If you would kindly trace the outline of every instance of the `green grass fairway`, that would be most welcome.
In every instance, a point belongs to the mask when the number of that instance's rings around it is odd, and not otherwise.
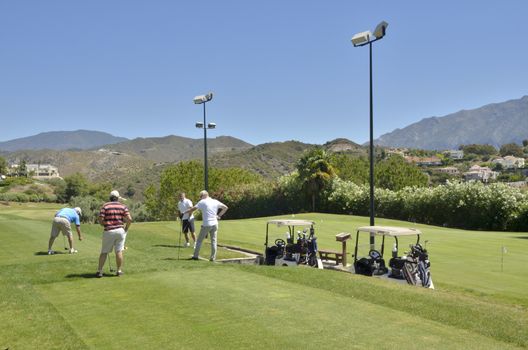
[[[87,239],[76,244],[80,254],[45,255],[55,205],[18,204],[0,205],[0,284],[0,307],[3,322],[0,328],[0,349],[320,349],[392,349],[399,347],[410,349],[504,349],[528,347],[528,235],[520,233],[474,232],[417,225],[424,233],[431,256],[433,278],[437,289],[433,291],[345,273],[307,268],[283,268],[214,263],[186,260],[192,252],[190,248],[181,249],[181,260],[177,259],[179,226],[173,222],[133,224],[127,242],[128,249],[125,254],[125,275],[119,278],[108,275],[101,279],[94,278],[100,244],[101,228],[95,225],[82,225]],[[262,251],[267,218],[220,222],[219,242]],[[320,248],[339,249],[334,236],[341,231],[355,232],[355,227],[368,224],[368,218],[323,214],[302,214],[295,217],[315,220]],[[240,257],[237,253],[220,248],[217,258]],[[379,219],[376,224],[408,226],[413,224]],[[501,246],[508,247],[501,272]],[[200,256],[207,258],[210,250],[206,242]],[[63,243],[60,236],[54,246],[61,251]],[[284,236],[284,229],[275,229],[276,236]]]

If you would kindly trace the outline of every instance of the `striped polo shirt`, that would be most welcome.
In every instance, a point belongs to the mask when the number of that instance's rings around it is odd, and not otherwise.
[[[129,215],[129,210],[126,206],[119,202],[108,202],[103,205],[100,211],[99,217],[103,218],[103,222],[105,231],[111,230],[124,227],[124,218]]]

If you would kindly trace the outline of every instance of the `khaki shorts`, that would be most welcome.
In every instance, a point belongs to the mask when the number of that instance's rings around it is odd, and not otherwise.
[[[119,228],[103,232],[101,253],[107,254],[111,252],[113,247],[116,253],[124,250],[126,235],[124,228]]]
[[[59,232],[62,232],[64,236],[66,236],[71,237],[72,235],[71,225],[68,219],[61,217],[55,217],[53,220],[51,232],[51,236],[52,238],[56,238],[59,234]]]

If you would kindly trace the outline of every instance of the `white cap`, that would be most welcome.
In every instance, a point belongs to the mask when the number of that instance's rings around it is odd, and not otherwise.
[[[110,197],[115,197],[119,199],[120,200],[127,200],[124,198],[122,198],[117,190],[113,190],[112,192],[111,190]]]
[[[77,213],[77,214],[81,216],[82,215],[82,211],[80,207],[75,207],[74,209]]]

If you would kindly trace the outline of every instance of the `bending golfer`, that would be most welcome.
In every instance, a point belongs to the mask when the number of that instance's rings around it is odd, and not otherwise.
[[[52,250],[52,246],[60,231],[65,237],[67,237],[69,245],[69,253],[71,254],[79,252],[73,247],[73,237],[71,227],[71,223],[75,223],[78,236],[79,240],[83,240],[80,228],[80,217],[82,214],[81,208],[77,207],[75,208],[64,208],[56,212],[55,216],[53,220],[51,232],[48,247],[48,254],[52,256],[56,252]]]
[[[209,234],[211,238],[211,252],[210,261],[216,260],[217,242],[218,221],[225,213],[229,209],[226,205],[216,200],[209,197],[208,192],[204,190],[200,192],[200,200],[196,205],[184,212],[184,214],[191,214],[196,210],[201,210],[203,221],[196,245],[192,259],[194,260],[198,260],[202,242],[206,235]],[[219,208],[221,212],[218,212]]]
[[[132,221],[128,208],[126,206],[119,202],[120,197],[119,192],[114,190],[110,194],[110,201],[104,204],[100,211],[99,218],[99,223],[104,226],[104,230],[102,240],[102,247],[96,277],[102,277],[103,275],[102,271],[108,254],[114,247],[116,258],[117,271],[115,275],[120,276],[124,273],[122,272],[123,258],[123,252],[127,233]]]
[[[186,194],[182,192],[180,195],[180,200],[178,203],[178,209],[180,218],[182,221],[182,228],[186,242],[185,247],[190,247],[189,237],[188,233],[190,232],[194,243],[194,247],[196,247],[196,240],[194,222],[194,217],[192,213],[183,214],[188,210],[193,207],[192,201],[186,198]]]

